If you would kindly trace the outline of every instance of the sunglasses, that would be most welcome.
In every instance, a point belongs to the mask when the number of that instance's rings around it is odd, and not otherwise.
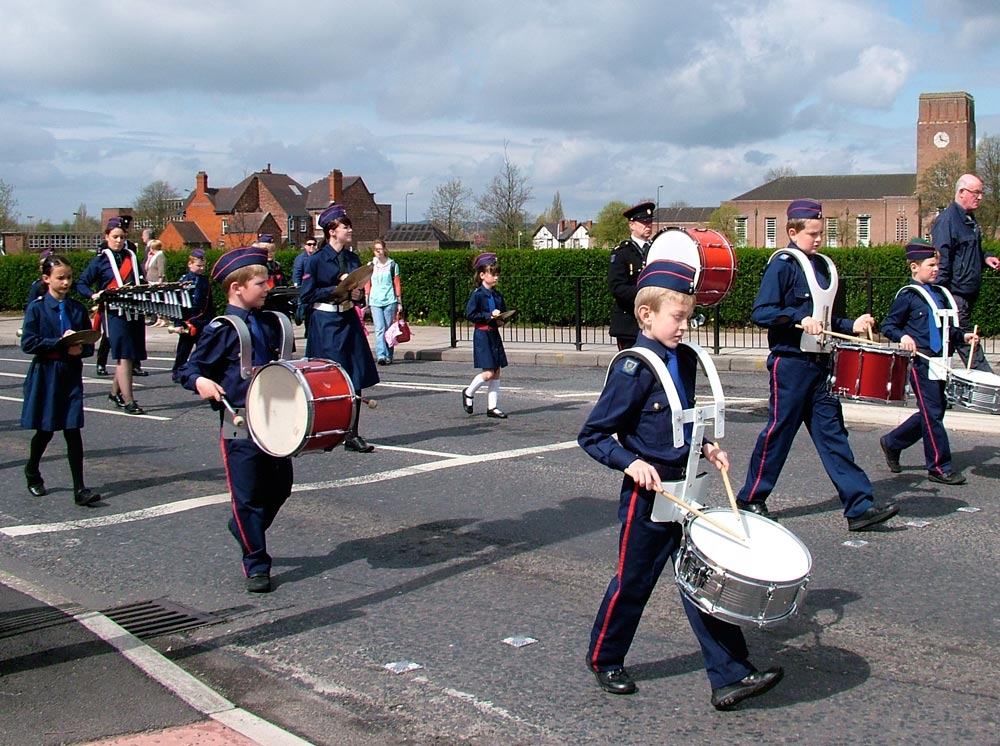
[[[313,246],[317,245],[315,241],[308,241],[304,243],[307,246]]]

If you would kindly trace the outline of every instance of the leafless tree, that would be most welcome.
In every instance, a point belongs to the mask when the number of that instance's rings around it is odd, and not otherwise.
[[[968,170],[968,166],[956,153],[951,153],[944,156],[935,164],[926,169],[923,174],[919,175],[918,188],[918,195],[921,205],[921,217],[933,214],[946,207],[954,200],[955,186],[960,176]]]
[[[518,166],[510,161],[505,142],[504,153],[504,162],[501,171],[492,181],[477,202],[479,209],[493,225],[492,245],[510,247],[518,244],[518,234],[525,230],[525,217],[524,208],[531,196],[532,190]]]
[[[466,228],[473,218],[472,211],[469,204],[473,197],[472,191],[465,187],[461,179],[456,177],[440,185],[435,189],[427,211],[427,218],[452,238],[457,239],[464,238]]]
[[[777,179],[787,177],[796,177],[798,175],[795,169],[786,165],[787,166],[773,167],[767,171],[764,176],[764,182],[768,183]]]
[[[19,215],[15,210],[17,205],[17,201],[14,196],[13,186],[0,179],[0,228],[6,229],[16,226]]]
[[[158,180],[143,186],[133,205],[133,214],[138,226],[152,228],[157,231],[161,230],[169,221],[178,217],[178,201],[181,197],[178,191],[164,181]]]
[[[984,235],[990,238],[995,238],[1000,227],[1000,137],[994,136],[984,136],[977,146],[977,154],[976,175],[982,180],[984,194],[981,204],[975,213]]]

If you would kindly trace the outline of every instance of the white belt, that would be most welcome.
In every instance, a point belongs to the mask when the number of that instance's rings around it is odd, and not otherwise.
[[[345,301],[339,304],[319,303],[312,303],[312,310],[316,311],[333,312],[345,312],[352,309],[354,305],[352,301]]]

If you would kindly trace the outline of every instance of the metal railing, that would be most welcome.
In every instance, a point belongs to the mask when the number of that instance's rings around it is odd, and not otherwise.
[[[515,343],[562,344],[573,345],[578,352],[585,346],[615,345],[615,339],[608,334],[607,319],[611,309],[610,295],[605,303],[606,311],[601,323],[585,323],[583,284],[595,282],[606,285],[604,277],[563,277],[552,283],[552,292],[568,292],[570,300],[563,298],[559,303],[562,315],[570,318],[555,319],[550,323],[530,319],[526,314],[519,314],[505,324],[503,333],[504,341]],[[721,319],[726,316],[725,301],[717,307],[696,310],[694,318],[703,317],[704,324],[691,328],[686,338],[718,354],[723,349],[768,349],[767,330],[752,324],[724,324]],[[844,306],[848,297],[871,314],[877,299],[887,307],[900,285],[898,278],[880,277],[840,277],[840,293],[835,308],[836,315],[845,315]],[[465,321],[465,308],[459,289],[464,293],[468,286],[468,279],[452,277],[449,281],[450,346],[454,348],[460,343],[472,341],[474,326]],[[511,307],[511,299],[518,295],[518,283],[529,282],[537,286],[540,279],[504,276],[504,295]],[[994,354],[997,349],[997,338],[987,338],[982,341],[984,352]]]

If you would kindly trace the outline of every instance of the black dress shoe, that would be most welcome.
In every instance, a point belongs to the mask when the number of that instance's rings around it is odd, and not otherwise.
[[[30,494],[37,497],[45,496],[48,493],[43,481],[36,482],[28,483],[27,488]]]
[[[637,689],[636,684],[624,667],[619,667],[608,671],[598,671],[594,672],[598,683],[602,689],[608,693],[626,695],[634,693]]]
[[[897,505],[892,503],[881,505],[875,504],[859,516],[848,519],[848,527],[849,531],[860,531],[881,523],[886,521],[896,515],[899,509]]]
[[[143,369],[139,368],[134,368],[132,372],[133,376],[141,377],[145,377],[149,376],[149,372]]]
[[[95,374],[99,377],[108,377],[109,375],[107,368],[103,365],[97,365],[96,367]]]
[[[146,413],[137,402],[133,400],[132,402],[123,405],[123,410],[126,414],[133,415],[142,415]]]
[[[116,407],[121,408],[125,408],[125,402],[123,397],[120,393],[118,394],[109,394],[108,398]]]
[[[775,667],[762,672],[754,671],[742,679],[730,685],[713,690],[711,700],[713,706],[718,710],[732,710],[742,701],[748,698],[762,694],[775,686],[783,678],[783,668]]]
[[[268,573],[256,573],[248,577],[246,583],[246,588],[249,593],[269,593],[272,589],[272,585],[270,577]]]
[[[374,451],[374,446],[368,443],[366,440],[356,433],[352,433],[347,436],[344,441],[345,450],[361,453],[368,453]]]
[[[468,414],[473,414],[473,410],[474,402],[473,396],[469,394],[467,389],[463,389],[462,394],[463,410]]]
[[[932,472],[928,472],[928,479],[933,482],[948,485],[959,485],[966,484],[967,480],[962,474],[953,471],[939,474]]]
[[[739,510],[741,510],[759,515],[765,518],[776,521],[776,519],[771,516],[765,502],[747,502],[737,501],[737,506]]]
[[[508,416],[501,410],[497,408],[487,409],[487,417],[499,419],[507,419]]]
[[[87,506],[100,501],[101,495],[88,488],[83,488],[76,491],[74,497],[75,503],[80,506]]]
[[[880,446],[885,458],[888,469],[893,473],[901,473],[902,469],[899,459],[901,454],[900,450],[888,448],[884,436],[880,440]]]

